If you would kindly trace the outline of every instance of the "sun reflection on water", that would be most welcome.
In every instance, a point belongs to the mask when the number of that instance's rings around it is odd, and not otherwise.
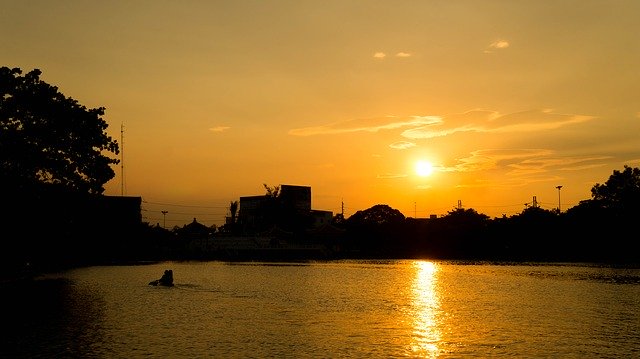
[[[414,265],[415,269],[415,275],[412,290],[413,298],[412,302],[414,309],[414,326],[411,347],[413,354],[422,357],[436,357],[439,352],[438,344],[441,338],[441,334],[438,325],[438,314],[440,310],[439,298],[436,284],[437,280],[437,273],[439,269],[436,263],[425,261],[416,261]]]

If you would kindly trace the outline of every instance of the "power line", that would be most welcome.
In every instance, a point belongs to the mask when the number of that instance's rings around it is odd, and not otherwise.
[[[181,207],[202,208],[211,208],[220,209],[222,208],[227,209],[230,207],[226,206],[206,206],[194,205],[174,204],[169,203],[153,202],[147,201],[143,199],[142,202],[144,203],[156,205],[169,206]]]

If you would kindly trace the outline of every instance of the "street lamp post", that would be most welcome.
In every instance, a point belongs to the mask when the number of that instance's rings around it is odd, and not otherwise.
[[[563,186],[561,185],[555,187],[558,189],[558,214],[562,213],[561,212],[561,204],[560,195],[560,191]]]
[[[162,210],[161,212],[163,215],[163,228],[166,229],[166,214],[169,212],[165,210]]]

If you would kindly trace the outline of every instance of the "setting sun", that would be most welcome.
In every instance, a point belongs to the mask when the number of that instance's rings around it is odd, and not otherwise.
[[[418,161],[415,166],[415,170],[417,175],[422,177],[426,177],[431,175],[433,171],[433,167],[431,163],[427,161]]]

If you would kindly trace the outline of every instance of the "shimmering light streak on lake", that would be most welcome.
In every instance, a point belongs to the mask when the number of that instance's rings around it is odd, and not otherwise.
[[[415,355],[433,357],[437,356],[439,352],[438,343],[439,343],[441,334],[438,325],[438,316],[440,312],[440,306],[436,283],[437,279],[438,266],[435,263],[426,261],[417,261],[414,263],[415,273],[413,288],[413,305],[415,309],[414,318],[414,331],[412,349]]]

